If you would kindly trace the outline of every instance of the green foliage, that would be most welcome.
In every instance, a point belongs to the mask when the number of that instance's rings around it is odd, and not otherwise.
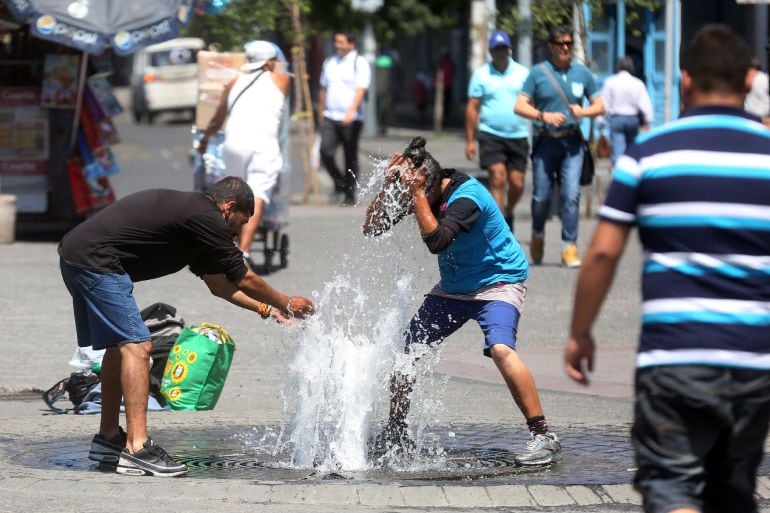
[[[306,37],[315,34],[328,34],[335,31],[350,31],[359,34],[370,18],[377,40],[382,44],[389,44],[399,37],[414,35],[428,30],[449,28],[457,24],[458,18],[467,15],[468,0],[384,0],[383,5],[378,11],[372,14],[354,10],[350,0],[298,0],[303,19],[303,28]],[[240,50],[245,42],[275,34],[287,41],[293,41],[293,29],[291,21],[291,0],[232,0],[221,15],[195,16],[186,34],[202,38],[209,43],[215,43],[223,50]]]
[[[379,42],[388,44],[403,36],[412,36],[433,29],[445,29],[457,25],[459,17],[467,16],[469,5],[468,0],[385,0],[383,7],[372,19],[376,37]]]
[[[573,20],[574,6],[584,4],[589,5],[592,19],[602,16],[607,6],[603,0],[591,0],[584,2],[577,0],[533,0],[531,7],[531,19],[533,34],[537,37],[546,39],[549,28],[556,25],[565,25],[572,26],[574,21],[581,33],[585,33],[591,26],[581,26],[581,20]],[[497,25],[512,34],[519,32],[524,21],[518,10],[515,0],[503,0],[498,2]],[[662,6],[662,0],[626,0],[626,23],[636,26],[641,17],[641,13],[646,9],[656,9]]]
[[[285,31],[291,27],[290,11],[284,3],[273,0],[232,0],[221,14],[194,16],[187,30],[185,35],[200,37],[210,44],[214,44],[222,51],[242,51],[244,43],[255,39],[266,38],[268,34],[277,31]]]

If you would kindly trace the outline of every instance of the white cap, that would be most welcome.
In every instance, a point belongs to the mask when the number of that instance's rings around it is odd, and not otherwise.
[[[266,62],[277,57],[277,53],[274,45],[267,41],[257,40],[248,42],[244,47],[246,52],[247,62],[241,68],[242,71],[252,71],[262,68]]]

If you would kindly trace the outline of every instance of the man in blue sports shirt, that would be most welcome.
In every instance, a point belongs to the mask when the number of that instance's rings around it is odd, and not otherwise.
[[[643,496],[646,513],[757,512],[754,495],[757,468],[762,458],[770,412],[770,131],[754,116],[743,110],[744,97],[754,76],[748,44],[726,26],[712,24],[698,31],[682,53],[681,91],[686,110],[680,119],[640,136],[616,164],[605,205],[599,211],[600,219],[578,278],[571,328],[565,351],[566,374],[585,385],[593,366],[594,342],[591,331],[633,226],[637,226],[645,257],[642,279],[642,326],[637,358],[635,419],[632,434],[638,469],[634,484]]]
[[[419,137],[413,140],[403,154],[395,156],[388,168],[385,186],[369,205],[363,229],[366,235],[378,235],[387,230],[408,212],[414,212],[423,241],[432,253],[437,254],[441,280],[428,294],[406,331],[405,351],[418,359],[421,352],[441,343],[470,320],[475,320],[482,329],[485,339],[483,354],[494,360],[530,430],[530,441],[516,459],[520,465],[545,465],[562,459],[562,449],[558,437],[549,430],[532,374],[517,354],[517,327],[526,292],[527,260],[490,193],[479,181],[465,174],[442,168],[424,149],[425,140]],[[389,422],[376,444],[386,449],[388,445],[410,446],[406,420],[413,377],[395,372],[391,382],[391,406]],[[387,186],[398,184],[404,192],[400,197],[402,210],[394,219],[388,202],[394,197],[392,188]]]
[[[533,67],[516,102],[515,113],[523,117],[534,120],[533,150],[532,155],[533,169],[532,236],[530,250],[533,264],[539,265],[543,261],[545,224],[549,214],[553,185],[560,180],[562,233],[561,264],[570,268],[577,268],[581,264],[576,243],[578,235],[580,188],[580,180],[585,148],[580,130],[580,121],[586,117],[594,117],[605,113],[599,89],[590,70],[585,66],[573,60],[572,51],[574,44],[571,28],[561,26],[550,30],[548,44],[552,58]],[[584,98],[589,100],[589,106],[584,108]]]
[[[478,140],[479,166],[489,172],[489,188],[508,225],[513,229],[513,217],[514,209],[523,192],[527,159],[529,154],[528,125],[526,120],[514,114],[516,99],[529,73],[528,69],[512,59],[511,41],[507,33],[496,30],[489,39],[489,50],[492,60],[474,71],[469,84],[465,123],[466,146],[465,153],[468,160],[473,160],[477,152],[476,141]],[[506,182],[509,188],[506,196]]]

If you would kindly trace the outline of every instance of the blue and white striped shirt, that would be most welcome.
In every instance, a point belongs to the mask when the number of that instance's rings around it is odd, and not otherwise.
[[[689,111],[678,120],[641,135],[616,164],[607,198],[599,213],[603,221],[637,226],[644,249],[642,324],[637,366],[696,364],[770,370],[770,130],[742,110],[726,107],[702,107]]]

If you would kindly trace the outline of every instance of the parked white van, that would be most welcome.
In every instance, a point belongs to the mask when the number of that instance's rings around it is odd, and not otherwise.
[[[132,111],[135,122],[139,123],[144,120],[151,124],[157,114],[163,112],[188,112],[194,117],[198,96],[198,75],[197,54],[205,45],[204,40],[197,38],[178,38],[149,46],[136,52],[134,57],[131,81],[132,95]]]

